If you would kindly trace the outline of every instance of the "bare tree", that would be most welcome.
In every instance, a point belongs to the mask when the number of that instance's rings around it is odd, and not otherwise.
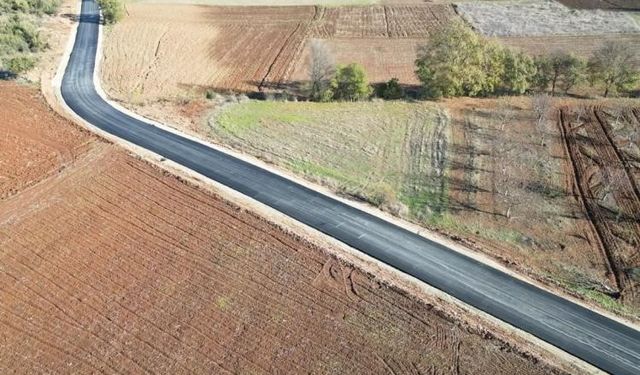
[[[328,86],[329,82],[335,71],[335,62],[333,57],[324,42],[318,39],[312,39],[310,43],[309,69],[309,76],[311,83],[311,90],[310,97],[315,100],[319,100]]]
[[[497,107],[496,118],[498,119],[501,132],[504,131],[505,127],[508,123],[512,121],[514,114],[510,107],[510,103],[508,98],[503,97],[498,100]]]
[[[547,129],[547,122],[550,116],[553,105],[553,101],[551,97],[544,93],[533,95],[532,100],[532,108],[536,115],[536,127],[540,135],[541,139],[541,145],[544,145]]]

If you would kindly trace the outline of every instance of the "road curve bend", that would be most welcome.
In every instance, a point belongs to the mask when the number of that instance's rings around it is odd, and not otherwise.
[[[64,102],[81,118],[108,133],[146,149],[193,170],[279,211],[383,262],[545,341],[605,371],[616,374],[640,374],[640,333],[634,329],[513,277],[441,245],[270,172],[199,143],[169,132],[120,112],[105,101],[97,92],[93,79],[98,41],[100,16],[96,0],[82,0],[82,10],[74,46],[62,82],[61,91]]]

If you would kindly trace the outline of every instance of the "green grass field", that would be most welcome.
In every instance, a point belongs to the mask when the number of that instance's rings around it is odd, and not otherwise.
[[[447,148],[449,137],[448,118],[442,108],[430,103],[381,102],[333,103],[251,101],[229,106],[209,118],[207,131],[215,139],[292,171],[307,178],[323,183],[340,193],[366,201],[398,214],[408,214],[422,221],[445,212],[447,201],[447,189],[444,176],[446,172]]]

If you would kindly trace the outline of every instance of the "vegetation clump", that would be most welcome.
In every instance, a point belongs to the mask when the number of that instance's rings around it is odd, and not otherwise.
[[[438,33],[425,45],[420,48],[416,63],[416,73],[423,86],[423,94],[429,98],[464,96],[483,96],[505,94],[522,94],[534,90],[543,91],[551,90],[551,95],[555,95],[558,88],[566,94],[575,87],[588,81],[593,85],[603,85],[605,97],[611,92],[622,93],[632,88],[640,78],[640,70],[634,63],[634,52],[619,43],[610,43],[605,45],[589,60],[569,53],[557,52],[547,56],[530,57],[521,52],[517,52],[499,45],[477,34],[462,22],[453,22]]]
[[[0,72],[8,73],[11,77],[25,72],[35,66],[38,57],[38,53],[46,49],[48,45],[45,39],[38,30],[39,26],[39,19],[37,15],[29,14],[52,9],[41,4],[36,7],[32,7],[30,1],[22,2],[17,2],[3,3],[2,7],[8,9],[8,13],[0,17]],[[12,6],[13,3],[20,5],[15,7]]]
[[[113,24],[119,22],[124,16],[124,5],[122,0],[98,0],[102,13],[105,24]]]

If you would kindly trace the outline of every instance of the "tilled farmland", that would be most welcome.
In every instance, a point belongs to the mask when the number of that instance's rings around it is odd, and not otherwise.
[[[0,298],[2,302],[0,312],[0,373],[14,372],[197,373],[431,373],[549,374],[557,371],[518,354],[499,341],[475,333],[398,290],[386,286],[302,240],[249,213],[163,173],[107,145],[98,144],[63,174],[0,203]]]
[[[88,133],[69,125],[67,121],[55,116],[42,97],[33,87],[7,82],[0,82],[0,106],[2,113],[0,136],[0,200],[12,195],[50,175],[54,174],[69,164],[84,150],[86,145],[92,138]]]
[[[637,171],[637,167],[627,153],[623,153],[614,140],[612,121],[628,121],[630,128],[638,127],[637,109],[622,111],[619,117],[612,117],[608,111],[600,107],[588,108],[562,108],[560,122],[567,149],[575,174],[575,186],[576,192],[584,202],[585,208],[598,234],[598,244],[608,265],[610,276],[616,284],[625,302],[637,306],[640,263],[638,259],[640,244],[640,196],[634,175]]]
[[[418,43],[456,16],[452,6],[440,4],[399,5],[327,8],[319,6],[277,7],[221,7],[129,4],[127,17],[110,31],[105,39],[102,78],[108,93],[116,99],[132,103],[141,103],[166,99],[173,100],[200,94],[207,89],[222,91],[251,92],[281,88],[287,85],[295,86],[307,79],[307,41],[311,38],[327,39],[332,44],[337,63],[359,62],[372,72],[371,78],[375,81],[385,81],[397,76],[406,84],[417,83],[412,69]],[[364,56],[351,56],[353,45],[369,45]],[[406,56],[405,60],[399,61],[398,56]]]

